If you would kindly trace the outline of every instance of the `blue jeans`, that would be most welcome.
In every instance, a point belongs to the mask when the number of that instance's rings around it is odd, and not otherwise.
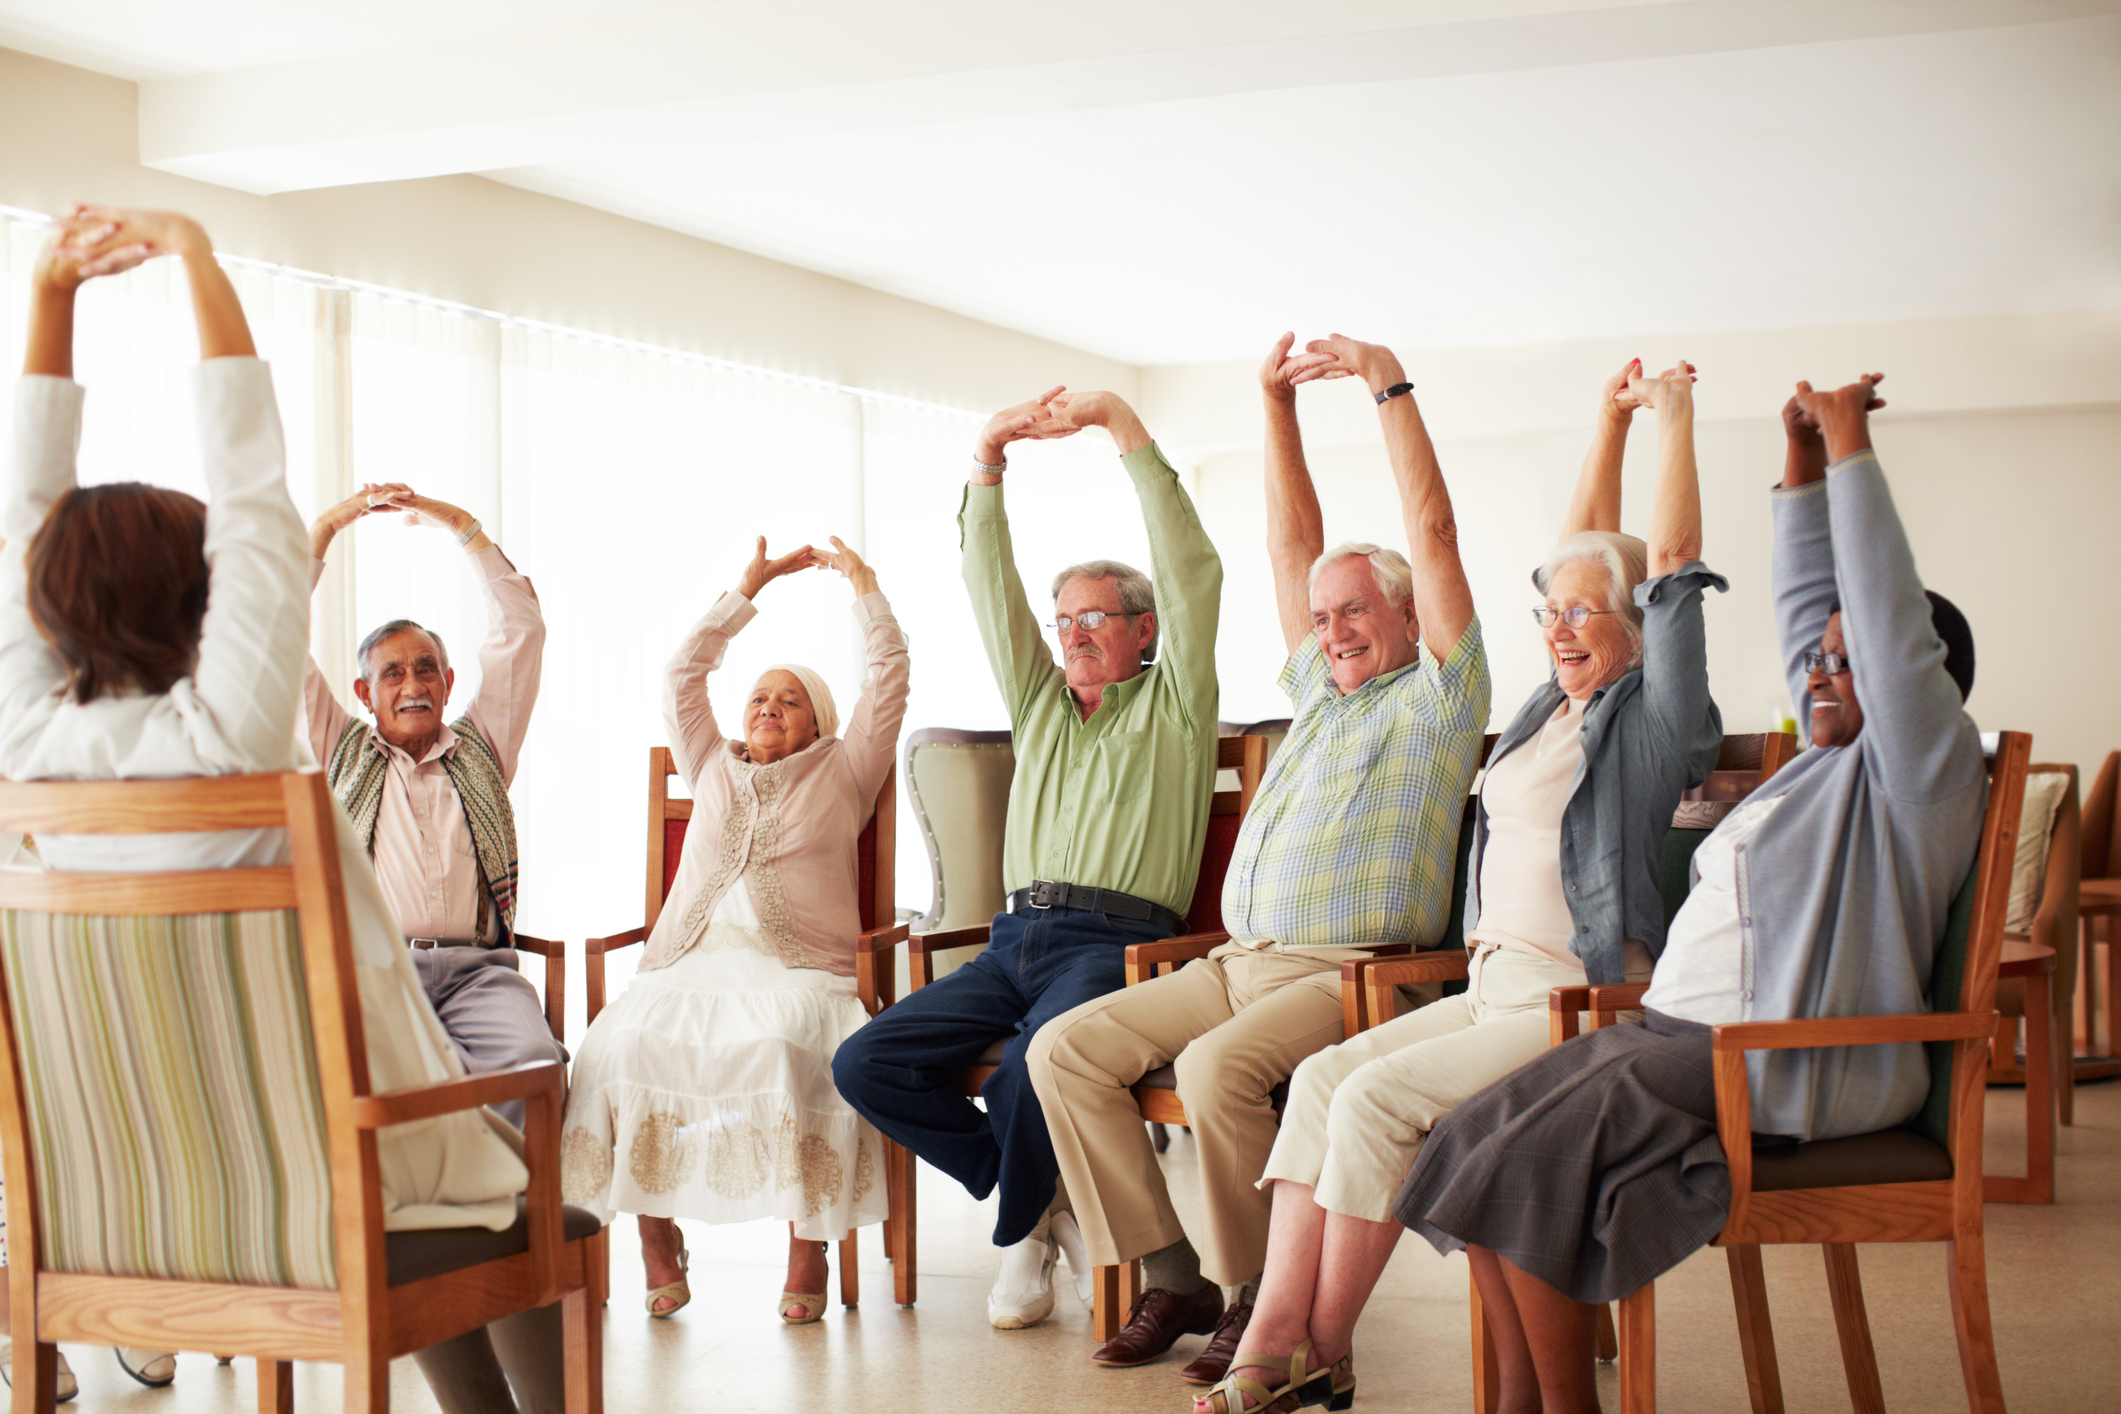
[[[1171,936],[1161,925],[1077,909],[1056,908],[995,916],[987,949],[973,961],[885,1009],[839,1046],[832,1068],[839,1093],[880,1131],[984,1199],[999,1184],[1001,1196],[993,1240],[997,1246],[1010,1246],[1028,1236],[1052,1202],[1059,1170],[1037,1095],[1025,1070],[1025,1051],[1044,1022],[1123,985],[1125,945]],[[981,1089],[985,1113],[964,1094],[958,1079],[997,1038],[1009,1037],[1002,1063]]]

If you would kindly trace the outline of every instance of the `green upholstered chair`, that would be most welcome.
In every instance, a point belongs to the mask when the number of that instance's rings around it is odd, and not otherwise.
[[[564,1068],[552,1061],[384,1094],[372,1094],[330,792],[321,773],[309,772],[164,781],[0,784],[0,828],[53,836],[286,828],[294,857],[290,866],[150,874],[0,871],[0,1125],[10,1222],[11,1372],[16,1410],[51,1410],[57,1341],[244,1354],[259,1360],[259,1409],[284,1414],[292,1404],[292,1360],[342,1363],[348,1411],[388,1409],[390,1360],[526,1309],[562,1302],[568,1414],[601,1409],[602,1228],[592,1215],[559,1203],[559,1121]],[[385,1233],[376,1130],[510,1099],[526,1100],[529,1188],[513,1228]]]

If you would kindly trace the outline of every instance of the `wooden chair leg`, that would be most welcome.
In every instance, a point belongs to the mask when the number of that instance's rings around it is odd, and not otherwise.
[[[840,1295],[843,1307],[852,1309],[858,1305],[859,1295],[859,1247],[858,1230],[850,1230],[848,1236],[839,1243],[839,1258]]]
[[[2052,1204],[2054,1200],[2053,1164],[2056,1139],[2056,1049],[2053,1043],[2053,1020],[2052,973],[2043,972],[2026,979],[2026,1078],[2028,1149],[2028,1180],[2035,1203]]]
[[[592,1301],[586,1289],[566,1293],[562,1302],[563,1339],[563,1406],[566,1414],[600,1414],[602,1402],[601,1311]]]
[[[1161,1155],[1168,1151],[1170,1140],[1168,1127],[1164,1124],[1152,1122],[1149,1126],[1152,1140],[1152,1146],[1155,1153]]]
[[[1618,1339],[1619,1343],[1620,1407],[1624,1414],[1654,1414],[1656,1402],[1654,1283],[1648,1283],[1620,1300]]]
[[[1970,1410],[1975,1414],[2005,1414],[1986,1286],[1984,1238],[1979,1229],[1947,1243],[1948,1279],[1956,1335]]]
[[[390,1406],[390,1382],[389,1359],[381,1353],[364,1351],[360,1356],[347,1358],[343,1363],[344,1385],[344,1408],[347,1414],[388,1414]],[[570,1405],[569,1414],[578,1414]]]
[[[1477,1284],[1469,1279],[1474,1414],[1496,1414],[1500,1397],[1499,1362],[1491,1331],[1485,1319],[1484,1308]]]
[[[917,1295],[917,1157],[894,1142],[885,1140],[887,1181],[896,1184],[888,1196],[891,1209],[894,1299],[901,1306],[914,1306]]]
[[[1823,1244],[1829,1288],[1853,1410],[1858,1414],[1883,1414],[1884,1404],[1861,1285],[1854,1244]]]
[[[1753,1244],[1726,1248],[1749,1396],[1754,1414],[1782,1414],[1784,1407],[1760,1250]]]
[[[291,1362],[270,1360],[262,1357],[256,1361],[258,1414],[293,1414],[293,1366]]]
[[[57,1344],[14,1340],[9,1375],[12,1391],[11,1408],[26,1414],[52,1414],[55,1408],[58,1349]]]
[[[1596,1307],[1594,1320],[1595,1324],[1594,1336],[1596,1357],[1600,1362],[1609,1363],[1617,1361],[1619,1349],[1616,1331],[1610,1305],[1602,1304]]]

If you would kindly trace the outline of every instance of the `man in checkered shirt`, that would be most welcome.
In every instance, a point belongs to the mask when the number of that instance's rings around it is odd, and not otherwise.
[[[1144,1257],[1144,1292],[1123,1330],[1091,1356],[1101,1366],[1131,1366],[1157,1358],[1182,1334],[1213,1334],[1207,1348],[1182,1374],[1189,1383],[1215,1383],[1236,1353],[1265,1257],[1271,1200],[1256,1187],[1278,1128],[1270,1093],[1307,1057],[1343,1040],[1339,964],[1387,943],[1429,948],[1445,941],[1460,824],[1490,709],[1490,678],[1447,490],[1401,365],[1388,349],[1334,336],[1293,355],[1293,336],[1283,337],[1260,369],[1266,409],[1268,546],[1288,659],[1279,680],[1296,714],[1243,824],[1225,882],[1221,910],[1232,939],[1174,974],[1092,1000],[1045,1025],[1027,1058],[1092,1264],[1115,1265]],[[1295,385],[1340,377],[1363,377],[1376,399],[1413,558],[1354,541],[1328,552],[1295,413]],[[1203,1202],[1197,1248],[1176,1215],[1130,1089],[1146,1072],[1171,1063],[1199,1153]],[[1226,1306],[1221,1287],[1240,1289]]]

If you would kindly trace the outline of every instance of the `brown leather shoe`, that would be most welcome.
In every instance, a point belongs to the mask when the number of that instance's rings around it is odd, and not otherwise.
[[[1237,1302],[1224,1311],[1206,1347],[1198,1357],[1181,1371],[1180,1378],[1188,1384],[1203,1386],[1213,1385],[1225,1378],[1253,1311],[1252,1302]]]
[[[1093,1362],[1106,1367],[1132,1367],[1151,1361],[1164,1354],[1181,1334],[1207,1334],[1216,1329],[1222,1306],[1221,1289],[1211,1282],[1192,1295],[1183,1297],[1165,1288],[1151,1288],[1140,1296],[1121,1331],[1091,1354]]]

